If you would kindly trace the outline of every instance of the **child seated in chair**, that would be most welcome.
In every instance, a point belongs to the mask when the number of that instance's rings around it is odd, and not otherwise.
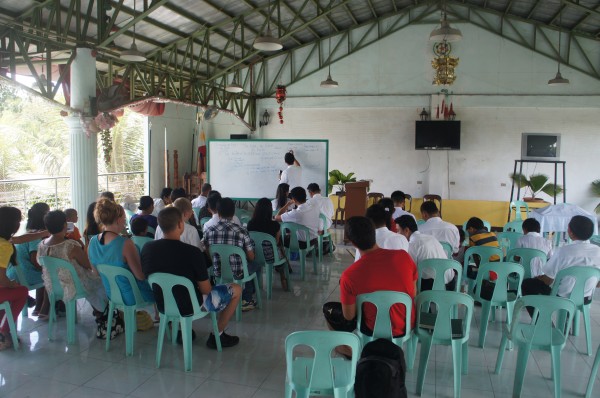
[[[529,248],[541,250],[546,254],[547,258],[552,257],[552,242],[540,235],[540,224],[535,218],[528,218],[522,223],[523,236],[519,238],[515,246],[517,248]],[[543,274],[542,267],[542,261],[538,258],[533,258],[530,264],[531,274],[532,278]]]
[[[140,253],[144,245],[154,239],[148,237],[147,233],[148,227],[148,223],[146,219],[138,217],[131,221],[130,226],[131,231],[133,235],[131,239],[137,248]]]

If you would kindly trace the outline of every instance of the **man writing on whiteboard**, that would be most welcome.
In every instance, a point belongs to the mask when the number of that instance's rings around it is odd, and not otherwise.
[[[297,159],[295,158],[293,150],[290,150],[284,157],[285,163],[289,166],[280,173],[280,183],[287,183],[291,189],[302,185],[302,171],[301,166]]]

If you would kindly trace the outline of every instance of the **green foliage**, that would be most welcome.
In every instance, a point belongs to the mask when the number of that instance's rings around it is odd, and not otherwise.
[[[553,184],[554,183],[548,183],[549,177],[543,174],[536,174],[532,175],[528,178],[522,174],[518,173],[511,173],[510,178],[521,188],[526,188],[530,190],[532,198],[535,198],[538,193],[542,192],[552,197],[556,194],[557,195],[563,192],[562,186]]]
[[[591,183],[591,191],[594,196],[599,197],[600,197],[600,179],[596,180]],[[600,202],[595,208],[595,212],[598,214],[600,214]]]
[[[356,178],[354,176],[355,172],[348,173],[347,175],[343,173],[336,169],[329,172],[328,189],[328,194],[330,194],[334,186],[339,186],[343,191],[343,185],[348,182],[356,182]]]

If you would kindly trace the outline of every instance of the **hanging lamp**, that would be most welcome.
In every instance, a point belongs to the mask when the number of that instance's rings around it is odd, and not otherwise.
[[[242,86],[237,82],[237,71],[234,71],[234,75],[233,79],[231,83],[225,87],[225,91],[232,93],[240,93],[244,91]],[[236,56],[236,45],[235,26],[234,28],[233,36],[234,50],[234,62],[235,64]]]
[[[278,51],[282,49],[283,45],[279,38],[274,37],[270,28],[271,2],[269,1],[268,11],[267,18],[267,29],[266,34],[256,37],[253,46],[256,49],[262,51]]]
[[[456,28],[452,28],[447,20],[446,3],[444,2],[442,6],[442,16],[440,22],[440,27],[433,30],[430,34],[429,40],[439,42],[443,41],[452,42],[460,41],[462,38],[462,34],[460,30]]]
[[[559,25],[560,25],[559,29],[558,52],[558,69],[555,77],[548,81],[548,85],[553,86],[570,84],[570,81],[567,79],[562,77],[560,70],[561,62],[561,42],[562,20],[562,12],[559,17]]]
[[[329,56],[328,61],[329,59],[328,68],[328,75],[326,80],[322,81],[321,80],[320,87],[325,88],[336,88],[339,86],[337,81],[333,80],[331,76],[331,58],[332,54],[331,47],[331,26],[329,26]]]
[[[130,48],[121,52],[120,59],[129,62],[143,62],[147,60],[145,54],[138,50],[135,40],[136,25],[134,23],[133,28],[133,42]],[[136,1],[134,0],[134,19],[135,17],[136,5]]]

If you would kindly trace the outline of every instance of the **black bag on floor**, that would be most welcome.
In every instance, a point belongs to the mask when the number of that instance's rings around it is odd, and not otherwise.
[[[354,388],[355,392],[355,398],[407,398],[407,391],[405,383],[406,369],[406,365],[403,350],[389,340],[382,339],[378,339],[365,345],[362,351],[360,360],[358,361]]]
[[[119,312],[115,309],[113,313],[112,325],[109,328],[108,323],[108,304],[102,316],[96,319],[97,326],[96,337],[100,339],[106,339],[107,334],[110,329],[110,336],[111,340],[119,334],[124,333],[124,321],[121,317]]]

